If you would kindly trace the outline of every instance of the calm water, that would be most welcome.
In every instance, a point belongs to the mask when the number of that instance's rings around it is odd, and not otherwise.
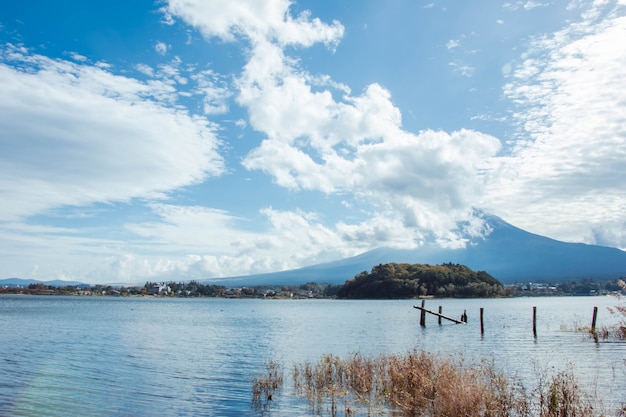
[[[305,360],[314,361],[327,353],[345,356],[356,351],[368,356],[383,353],[403,353],[416,348],[447,355],[462,355],[468,360],[492,359],[496,367],[520,378],[530,387],[535,385],[538,371],[572,366],[576,375],[608,401],[626,400],[626,342],[594,342],[585,335],[565,329],[577,325],[590,325],[593,306],[599,306],[598,326],[615,323],[605,307],[617,305],[618,300],[609,297],[525,298],[498,300],[428,300],[425,305],[433,310],[442,304],[444,313],[458,318],[465,308],[469,317],[468,325],[438,324],[434,316],[428,317],[425,329],[419,326],[419,311],[411,307],[419,301],[405,300],[383,301],[171,299],[87,297],[1,296],[0,301],[0,416],[248,416],[259,415],[251,406],[251,379],[261,371],[268,359],[280,360],[285,366],[287,378],[292,363]],[[271,416],[307,415],[308,407],[283,395],[272,410]],[[538,337],[532,335],[532,306],[538,306]],[[484,307],[485,334],[481,336],[478,317],[480,307]]]

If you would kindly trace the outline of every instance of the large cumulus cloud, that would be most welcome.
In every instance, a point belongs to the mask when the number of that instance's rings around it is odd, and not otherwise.
[[[181,187],[200,182],[208,176],[220,174],[224,169],[222,158],[218,152],[219,143],[212,124],[207,120],[175,108],[176,92],[169,84],[157,81],[146,82],[110,73],[105,65],[92,65],[52,59],[31,53],[24,48],[9,45],[0,51],[2,58],[0,65],[0,157],[0,197],[13,203],[0,206],[0,220],[13,220],[40,213],[52,208],[71,205],[79,206],[100,202],[128,201],[133,198],[154,198]]]

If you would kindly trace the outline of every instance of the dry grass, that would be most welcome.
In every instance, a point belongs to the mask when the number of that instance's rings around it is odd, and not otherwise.
[[[382,355],[376,358],[368,358],[355,354],[346,359],[331,355],[324,356],[316,363],[306,362],[294,365],[293,372],[294,392],[297,397],[308,401],[313,415],[328,416],[387,415],[397,417],[455,417],[459,416],[504,417],[585,417],[603,414],[595,412],[592,399],[581,388],[570,369],[542,378],[534,390],[528,391],[521,385],[495,370],[492,364],[486,363],[470,365],[459,359],[442,358],[425,352],[413,351],[403,355]],[[253,394],[258,406],[267,407],[282,386],[282,367],[271,361],[267,367],[266,374],[256,379],[253,384]],[[626,407],[611,415],[626,416]]]
[[[610,313],[620,316],[620,321],[617,327],[613,332],[613,337],[620,340],[626,340],[626,305],[617,305],[613,309],[609,309]],[[622,293],[626,293],[626,283],[622,280],[618,280],[618,285],[622,288]],[[618,300],[621,299],[621,296],[617,295]]]
[[[338,405],[342,405],[344,416],[381,414],[397,416],[522,416],[531,415],[529,405],[519,386],[510,384],[505,376],[494,371],[492,366],[485,364],[471,366],[422,352],[414,351],[404,355],[389,355],[371,359],[356,354],[347,360],[342,360],[331,355],[324,357],[316,364],[305,363],[294,367],[294,382],[296,394],[309,400],[315,414],[335,416],[339,415]]]
[[[283,387],[283,376],[284,374],[282,365],[275,361],[270,361],[266,363],[266,368],[264,374],[257,376],[252,382],[252,391],[253,397],[252,402],[255,409],[268,409],[270,402],[274,400],[274,395]]]
[[[326,407],[330,415],[336,416],[340,407],[346,416],[354,415],[357,409],[364,408],[371,412],[379,405],[382,391],[380,365],[376,360],[365,358],[360,355],[356,354],[347,360],[344,360],[332,355],[324,356],[318,363],[314,364],[307,362],[295,365],[293,371],[294,386],[296,395],[308,399],[313,409],[318,414],[322,414]]]
[[[590,416],[594,416],[594,411],[591,402],[581,389],[570,370],[562,371],[552,377],[547,389],[540,392],[540,415],[543,417]]]
[[[618,325],[610,329],[603,327],[601,330],[601,334],[604,339],[609,339],[626,340],[626,306],[620,305],[608,309],[611,314],[620,316],[620,321]]]
[[[589,331],[594,340],[598,340],[598,338],[605,340],[626,340],[626,305],[619,305],[608,309],[611,315],[619,316],[619,321],[617,325],[610,328],[603,326],[597,331],[589,330]],[[617,283],[622,288],[622,292],[626,292],[626,283],[622,280],[618,280]],[[615,295],[618,301],[622,300],[622,296],[618,294]]]

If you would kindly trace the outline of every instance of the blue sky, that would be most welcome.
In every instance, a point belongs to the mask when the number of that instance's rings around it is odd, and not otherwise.
[[[430,243],[460,248],[489,234],[479,213],[492,213],[523,229],[560,240],[626,248],[626,48],[626,5],[625,1],[535,1],[433,2],[406,0],[378,1],[195,0],[83,2],[40,1],[6,3],[0,12],[0,240],[0,277],[77,280],[94,283],[139,283],[147,281],[203,279],[290,269],[351,256],[381,246],[413,248]]]

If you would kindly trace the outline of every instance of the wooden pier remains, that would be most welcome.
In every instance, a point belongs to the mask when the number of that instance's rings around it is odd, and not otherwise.
[[[439,307],[439,312],[432,311],[425,308],[425,300],[422,300],[421,306],[414,305],[413,307],[421,311],[420,324],[423,328],[425,325],[425,317],[427,313],[437,316],[439,319],[439,324],[441,324],[441,320],[442,318],[453,322],[457,324],[463,324],[463,321],[446,316],[441,313],[441,307]]]
[[[425,300],[422,298],[421,306],[415,305],[413,307],[421,311],[420,318],[420,326],[425,327],[425,321],[426,313],[431,314],[438,317],[438,324],[442,325],[442,318],[451,321],[457,324],[467,324],[467,316],[465,310],[459,320],[442,314],[442,306],[438,306],[438,313],[425,308]],[[596,334],[597,321],[598,307],[594,305],[590,331],[597,343],[597,332]],[[534,338],[537,339],[537,306],[532,306],[532,330]],[[484,308],[480,306],[479,315],[480,330],[481,336],[484,335]]]
[[[596,306],[594,306],[593,311],[591,328],[591,332],[594,333],[596,332],[596,326],[598,307]]]
[[[483,318],[484,308],[482,307],[480,307],[480,327],[481,335],[485,334],[484,333],[484,325]]]

